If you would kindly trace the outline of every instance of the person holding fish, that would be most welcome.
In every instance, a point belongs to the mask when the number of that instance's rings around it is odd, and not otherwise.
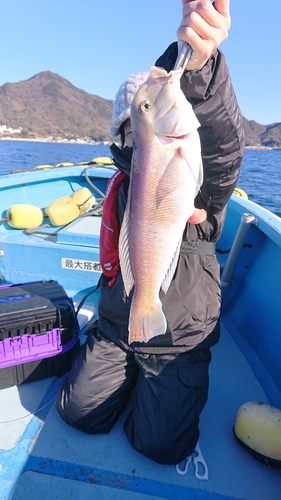
[[[219,341],[220,275],[214,248],[223,228],[227,203],[236,185],[244,149],[243,120],[236,99],[223,53],[217,47],[227,38],[230,25],[229,0],[182,0],[183,17],[177,32],[179,42],[172,43],[148,73],[133,75],[122,84],[116,96],[111,136],[122,143],[121,149],[114,143],[111,150],[117,169],[108,184],[102,220],[100,240],[100,256],[103,272],[100,283],[99,314],[98,323],[79,350],[70,373],[63,382],[57,404],[58,412],[68,424],[90,434],[109,433],[131,397],[132,406],[125,421],[124,430],[133,448],[154,461],[164,464],[177,464],[194,452],[199,438],[199,417],[208,398],[208,370],[211,359],[210,348]],[[184,73],[175,68],[179,48],[184,41],[192,47],[192,53]]]

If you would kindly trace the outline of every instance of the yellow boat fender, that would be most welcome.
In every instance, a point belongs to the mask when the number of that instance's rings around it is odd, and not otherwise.
[[[93,159],[92,159],[91,163],[94,164],[109,165],[114,164],[114,161],[109,157],[97,157]]]
[[[71,197],[77,206],[78,206],[80,213],[83,213],[93,206],[95,202],[95,198],[94,196],[88,188],[84,187],[83,187],[74,192],[71,196]]]
[[[45,212],[49,219],[52,225],[57,226],[63,226],[68,224],[74,220],[80,215],[80,211],[77,205],[73,199],[69,195],[64,197],[60,198],[50,204],[45,208]]]
[[[56,165],[55,164],[55,168],[65,167],[74,166],[74,163],[67,162],[63,162],[61,163],[60,163]]]
[[[12,227],[18,229],[29,229],[34,228],[42,224],[43,218],[43,213],[41,209],[33,205],[25,204],[19,204],[11,206],[7,211],[6,216],[6,222]]]
[[[44,165],[39,165],[33,168],[33,170],[45,170],[54,168],[53,165],[49,165],[48,164]]]
[[[252,454],[255,458],[271,467],[281,468],[281,411],[275,407],[259,402],[251,401],[242,405],[238,410],[233,431],[238,442]]]
[[[233,192],[233,194],[235,194],[246,199],[248,199],[248,195],[247,194],[243,189],[236,187]]]

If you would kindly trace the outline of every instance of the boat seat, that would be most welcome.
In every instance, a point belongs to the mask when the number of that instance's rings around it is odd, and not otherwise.
[[[57,234],[57,243],[63,244],[85,246],[95,247],[99,247],[99,239],[101,220],[101,216],[90,216],[77,219],[71,223],[60,230]]]

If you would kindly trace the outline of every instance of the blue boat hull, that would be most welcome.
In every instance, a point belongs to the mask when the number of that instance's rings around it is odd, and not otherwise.
[[[130,404],[109,435],[89,436],[67,426],[60,418],[55,409],[55,402],[61,380],[55,377],[0,390],[0,500],[42,498],[65,500],[74,497],[86,499],[128,499],[132,500],[165,499],[217,500],[221,499],[260,500],[281,500],[281,471],[270,468],[258,462],[234,440],[232,430],[237,410],[244,403],[251,400],[262,401],[281,408],[281,362],[280,311],[281,286],[279,276],[281,252],[281,219],[242,197],[233,195],[228,205],[226,223],[217,247],[217,256],[221,266],[223,290],[221,340],[213,349],[213,359],[210,370],[210,388],[209,399],[200,421],[200,446],[209,469],[209,481],[202,481],[195,477],[193,464],[185,475],[179,475],[174,466],[162,466],[147,459],[132,449],[127,441],[122,429]],[[99,244],[100,214],[77,219],[64,227],[49,227],[29,236],[22,230],[11,228],[5,221],[0,224],[0,274],[2,283],[19,283],[53,279],[59,282],[76,304],[96,286],[100,275],[99,258]],[[9,207],[19,203],[33,204],[43,209],[53,201],[63,196],[68,196],[81,187],[89,187],[83,166],[22,173],[0,177],[0,217],[4,218]],[[92,166],[87,172],[91,182],[104,193],[108,179],[114,171],[112,167],[96,168]],[[85,310],[97,311],[98,292],[87,298]],[[81,325],[81,340],[83,343],[90,322],[97,318],[94,311]],[[240,219],[250,213],[252,222],[246,229]]]

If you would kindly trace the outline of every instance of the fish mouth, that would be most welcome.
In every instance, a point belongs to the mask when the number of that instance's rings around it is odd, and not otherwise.
[[[175,136],[166,136],[169,138],[175,140],[182,140],[187,138],[190,134],[183,134],[185,135]]]
[[[183,141],[189,137],[190,137],[190,134],[185,134],[181,135],[158,135],[158,138],[162,144],[174,144],[174,146],[179,146],[179,141]]]

